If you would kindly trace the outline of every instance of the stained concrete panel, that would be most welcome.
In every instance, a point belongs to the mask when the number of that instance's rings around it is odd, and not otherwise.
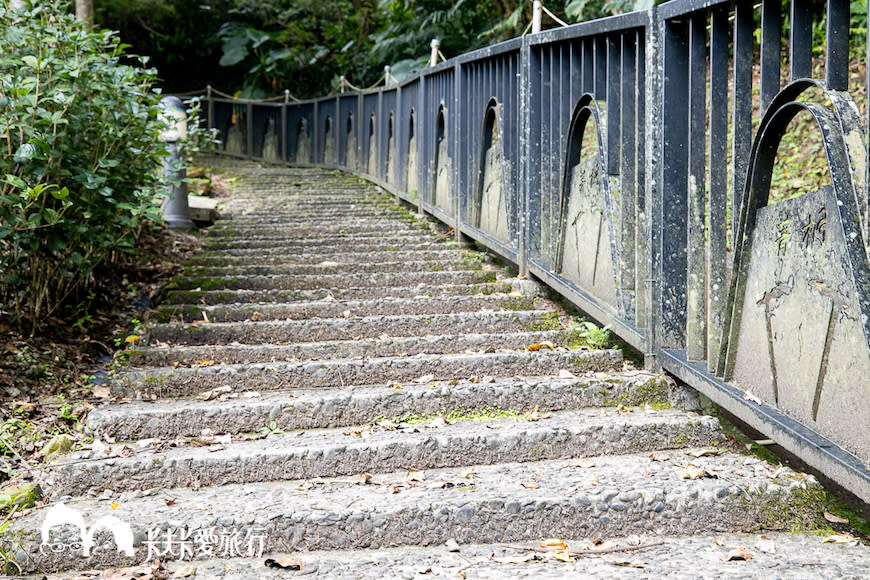
[[[561,261],[561,274],[615,308],[617,307],[616,290],[611,249],[611,237],[600,171],[600,166],[597,156],[588,156],[581,160],[572,170],[570,179],[567,210]]]
[[[759,209],[752,244],[739,335],[734,354],[734,382],[807,425],[816,426],[818,430],[864,458],[870,457],[870,431],[865,406],[870,394],[870,355],[862,327],[856,287],[845,253],[846,241],[833,191],[826,189]]]

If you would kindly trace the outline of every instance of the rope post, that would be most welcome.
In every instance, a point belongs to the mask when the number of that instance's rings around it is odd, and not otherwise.
[[[541,32],[542,16],[543,8],[541,0],[534,0],[533,3],[532,16],[532,20],[531,33],[534,34]]]
[[[345,90],[345,84],[346,80],[344,75],[340,75],[340,93],[344,94]]]
[[[384,76],[385,80],[384,82],[384,86],[388,86],[390,85],[392,80],[391,77],[391,69],[390,65],[386,65],[384,68]]]
[[[436,38],[431,40],[430,46],[431,48],[429,66],[432,67],[436,66],[438,62],[440,43],[439,39]]]

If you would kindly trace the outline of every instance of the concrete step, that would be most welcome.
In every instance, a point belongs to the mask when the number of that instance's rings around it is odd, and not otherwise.
[[[757,458],[729,453],[694,458],[674,451],[667,460],[658,461],[647,453],[474,466],[412,471],[413,463],[396,472],[373,474],[370,478],[355,476],[207,487],[164,489],[154,494],[107,490],[97,499],[70,499],[65,506],[87,516],[88,524],[108,514],[130,525],[136,554],[128,559],[116,550],[98,550],[87,563],[96,568],[151,560],[147,545],[160,549],[166,545],[166,533],[179,541],[221,531],[257,542],[264,552],[377,548],[395,545],[420,546],[439,545],[452,538],[461,544],[528,541],[549,538],[595,537],[616,538],[636,534],[687,534],[733,532],[771,527],[806,527],[823,523],[816,498],[824,492],[814,479],[783,468],[775,469]],[[10,531],[19,543],[26,571],[53,572],[81,564],[69,555],[39,548],[45,508],[15,520]],[[51,541],[59,545],[72,544],[81,532],[69,526],[52,530]],[[684,478],[688,464],[715,476],[692,479]]]
[[[426,239],[410,238],[399,240],[391,240],[387,239],[371,240],[365,243],[349,245],[345,242],[325,240],[318,244],[295,244],[284,245],[280,244],[270,247],[232,247],[215,249],[203,249],[201,255],[215,255],[222,254],[232,257],[243,257],[255,261],[260,257],[287,256],[310,256],[310,260],[319,255],[319,260],[340,261],[344,259],[353,260],[360,259],[356,254],[364,255],[383,252],[412,252],[442,250],[458,250],[463,247],[452,241],[440,241],[436,239]]]
[[[480,262],[457,256],[451,259],[415,261],[391,261],[345,264],[326,261],[316,264],[233,264],[217,266],[198,266],[185,269],[185,275],[191,277],[212,277],[221,278],[235,276],[282,276],[299,275],[364,274],[396,272],[454,271],[475,269]]]
[[[252,240],[227,238],[212,239],[206,238],[203,242],[202,247],[209,250],[240,248],[306,248],[320,245],[328,241],[334,244],[350,245],[360,245],[364,247],[377,247],[391,244],[399,248],[404,244],[417,244],[438,241],[433,235],[419,230],[412,230],[408,232],[342,235],[338,234],[326,237],[314,237],[305,235],[295,236],[272,237]]]
[[[238,322],[198,324],[155,324],[148,329],[147,338],[150,344],[155,342],[194,345],[218,345],[238,342],[246,344],[312,342],[355,339],[380,336],[395,337],[435,334],[517,332],[562,329],[562,324],[555,312],[543,310],[522,311],[494,311],[464,312],[444,314],[389,315],[253,322]]]
[[[411,234],[429,229],[425,222],[419,225],[387,216],[376,219],[342,219],[338,218],[324,223],[314,222],[310,219],[272,225],[252,222],[250,225],[236,224],[235,227],[215,230],[210,228],[206,239],[211,240],[234,239],[262,239],[292,237],[323,237],[367,235],[380,235],[387,232],[392,235],[399,234]]]
[[[355,384],[406,383],[432,375],[432,380],[444,381],[488,377],[536,376],[543,375],[556,376],[565,371],[578,375],[582,373],[621,369],[623,360],[621,350],[578,350],[574,351],[518,352],[505,352],[477,354],[418,355],[413,357],[390,357],[366,359],[343,359],[290,363],[286,362],[204,366],[195,368],[158,368],[128,371],[113,381],[115,388],[134,398],[173,397],[185,396],[224,387],[234,390],[251,389],[259,391],[293,388],[328,387],[344,387]]]
[[[319,265],[324,263],[329,264],[350,264],[380,262],[477,259],[477,254],[458,249],[448,249],[444,250],[422,250],[402,251],[338,253],[332,256],[326,257],[322,253],[292,254],[292,255],[273,253],[257,256],[255,260],[257,264],[306,264]],[[201,252],[187,260],[183,265],[195,267],[200,266],[211,267],[250,263],[254,258],[250,255],[240,255],[237,251],[234,256],[226,252],[213,253]]]
[[[219,364],[319,360],[325,359],[406,356],[429,354],[480,352],[495,352],[501,350],[523,350],[532,345],[540,345],[549,342],[558,349],[571,346],[577,336],[572,330],[486,334],[476,333],[374,338],[316,342],[299,342],[285,345],[269,344],[234,344],[222,345],[217,349],[215,345],[150,347],[126,351],[127,362],[133,367],[156,366],[196,366],[199,361],[215,361]]]
[[[418,284],[413,286],[375,287],[362,286],[351,288],[323,288],[307,290],[280,290],[274,289],[252,290],[169,290],[164,301],[169,304],[205,304],[209,305],[241,303],[299,302],[329,299],[342,300],[355,300],[384,297],[453,296],[485,295],[496,293],[507,293],[512,291],[511,281],[497,281],[472,284],[448,284],[436,285]]]
[[[482,465],[515,461],[519,462],[672,449],[676,447],[710,447],[727,441],[716,419],[672,410],[625,409],[619,413],[597,409],[557,412],[531,423],[522,416],[459,421],[449,425],[443,420],[427,424],[382,422],[353,429],[329,429],[273,434],[264,439],[225,441],[204,447],[202,439],[167,441],[145,441],[146,446],[117,444],[110,448],[72,453],[50,468],[57,495],[83,495],[90,490],[143,491],[157,487],[189,487],[196,481],[203,486],[211,486],[397,471],[404,468],[429,469],[462,465]]]
[[[300,575],[337,580],[358,580],[362,578],[431,578],[455,580],[463,575],[476,580],[504,580],[506,576],[539,580],[563,580],[567,578],[605,578],[617,580],[635,580],[639,578],[692,578],[701,569],[705,578],[739,578],[747,580],[769,580],[773,577],[810,580],[818,577],[823,569],[825,577],[854,580],[863,579],[870,564],[870,548],[860,543],[836,544],[815,533],[765,531],[761,533],[723,533],[665,537],[649,534],[639,534],[621,538],[606,538],[606,544],[597,547],[591,538],[580,535],[564,538],[570,551],[597,550],[601,552],[581,552],[558,559],[554,552],[539,554],[541,540],[517,543],[525,549],[495,543],[427,546],[403,546],[391,548],[260,554],[256,551],[237,550],[234,557],[197,559],[195,565],[198,577],[226,580],[248,580],[252,578],[289,578]],[[190,562],[170,560],[162,565],[166,575],[180,577],[189,572]],[[298,562],[301,571],[278,574],[270,562],[283,559]],[[729,560],[729,555],[741,547],[747,548],[754,557],[747,561]],[[52,580],[82,580],[82,574],[73,573],[52,576]],[[32,580],[43,580],[44,575],[26,577]]]
[[[441,314],[489,310],[506,311],[533,310],[535,306],[535,299],[501,294],[476,296],[456,296],[405,298],[388,297],[370,300],[330,301],[317,301],[288,303],[205,305],[161,305],[148,319],[153,322],[180,322],[206,319],[212,322],[226,322],[283,320],[311,318],[331,318],[357,316],[426,314]]]
[[[298,389],[259,393],[248,387],[205,401],[194,398],[151,401],[132,401],[122,404],[108,403],[91,410],[87,416],[87,429],[104,440],[128,441],[136,439],[191,437],[200,435],[205,428],[213,434],[255,433],[274,420],[285,431],[314,428],[343,427],[368,423],[379,417],[395,419],[403,416],[416,415],[421,417],[493,410],[538,411],[542,412],[598,406],[637,405],[668,406],[669,388],[663,377],[641,371],[587,373],[576,378],[530,377],[496,378],[491,381],[437,381],[402,384],[399,390],[395,385],[351,386],[341,389]]]
[[[473,269],[464,270],[387,272],[359,274],[287,275],[234,275],[222,278],[208,276],[196,277],[182,276],[175,279],[173,285],[174,289],[203,290],[238,289],[261,290],[269,289],[284,290],[307,290],[381,286],[390,287],[422,284],[428,286],[435,286],[455,284],[474,284],[496,280],[496,272]]]

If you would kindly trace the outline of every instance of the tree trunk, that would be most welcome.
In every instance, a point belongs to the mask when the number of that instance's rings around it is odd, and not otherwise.
[[[75,0],[76,12],[76,19],[92,25],[94,18],[94,7],[93,0]]]

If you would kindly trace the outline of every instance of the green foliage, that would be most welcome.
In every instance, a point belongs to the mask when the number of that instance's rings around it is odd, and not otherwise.
[[[571,341],[571,346],[586,346],[593,349],[604,349],[608,347],[611,339],[609,326],[599,327],[591,321],[582,321],[578,322],[572,321],[571,325],[573,330]]]
[[[6,153],[0,163],[0,305],[13,312],[20,322],[29,316],[33,333],[41,320],[55,312],[67,297],[84,286],[97,267],[134,250],[135,235],[145,219],[159,220],[159,208],[154,202],[160,158],[164,153],[157,136],[164,125],[158,118],[159,95],[153,88],[157,72],[132,64],[117,36],[108,31],[90,31],[68,14],[68,4],[59,0],[45,0],[28,9],[10,10],[5,0],[0,0],[0,148]]]

